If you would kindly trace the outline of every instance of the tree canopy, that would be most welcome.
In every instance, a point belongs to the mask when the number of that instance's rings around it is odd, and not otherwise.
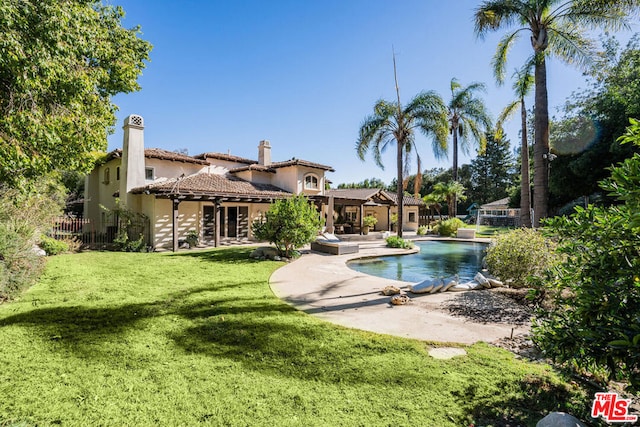
[[[125,14],[122,8],[89,0],[5,0],[0,3],[0,141],[0,181],[14,186],[25,179],[31,179],[56,169],[87,170],[92,164],[90,152],[106,149],[106,136],[114,130],[116,108],[111,99],[115,94],[140,90],[137,80],[149,58],[151,44],[139,38],[139,28],[124,29],[121,22]]]
[[[504,29],[508,31],[499,43],[492,61],[495,77],[499,83],[504,81],[507,56],[511,48],[522,34],[528,34],[532,50],[529,60],[534,62],[535,88],[534,197],[534,207],[535,211],[534,226],[539,226],[539,219],[548,216],[548,196],[549,184],[548,179],[549,161],[549,122],[547,84],[546,57],[552,56],[570,64],[586,65],[593,58],[594,44],[585,34],[588,29],[617,29],[627,25],[626,14],[634,11],[640,4],[639,0],[570,0],[486,0],[475,11],[474,17],[476,33],[481,37],[489,32]]]

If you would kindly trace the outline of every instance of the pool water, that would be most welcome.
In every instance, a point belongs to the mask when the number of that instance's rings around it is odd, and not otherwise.
[[[481,268],[487,245],[482,243],[468,242],[426,241],[415,243],[421,248],[419,253],[408,255],[385,256],[351,261],[347,265],[356,271],[384,278],[409,282],[419,282],[429,278],[448,277],[458,274],[460,282],[471,281],[476,274]]]

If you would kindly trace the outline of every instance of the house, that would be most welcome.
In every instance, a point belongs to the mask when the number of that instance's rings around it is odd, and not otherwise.
[[[359,233],[362,229],[364,216],[373,216],[378,220],[373,230],[392,230],[391,218],[393,214],[397,214],[397,194],[381,189],[332,189],[326,191],[326,197],[333,199],[333,224],[337,233]],[[403,230],[416,231],[419,225],[419,208],[424,206],[424,202],[420,199],[404,195]]]
[[[211,152],[191,156],[155,148],[144,148],[144,119],[137,114],[125,118],[124,127],[123,147],[108,153],[86,178],[85,189],[84,218],[90,220],[100,232],[113,235],[122,227],[122,221],[110,214],[120,205],[146,219],[146,223],[139,231],[154,249],[177,249],[180,242],[185,240],[188,234],[194,233],[202,244],[216,246],[225,240],[252,240],[251,223],[260,218],[274,200],[303,194],[317,205],[320,215],[327,219],[327,225],[340,217],[340,213],[329,215],[334,202],[343,208],[351,223],[361,226],[362,216],[371,213],[379,217],[378,229],[388,227],[395,196],[379,190],[368,190],[367,194],[345,193],[340,190],[324,190],[328,181],[325,174],[334,171],[333,167],[304,160],[294,159],[278,162],[271,161],[271,146],[269,141],[260,141],[258,148],[258,161],[227,154]],[[417,222],[417,213],[407,212],[408,227]]]
[[[520,226],[520,209],[509,207],[509,197],[505,198],[481,205],[477,213],[478,217],[478,224],[481,225],[504,226]]]

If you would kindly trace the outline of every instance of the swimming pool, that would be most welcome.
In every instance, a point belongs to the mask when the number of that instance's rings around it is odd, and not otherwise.
[[[476,274],[481,268],[487,244],[474,242],[429,241],[415,242],[421,248],[419,253],[407,255],[386,256],[355,260],[348,263],[348,267],[360,272],[384,278],[409,282],[419,282],[429,278],[448,277],[458,274],[460,282],[471,281]]]

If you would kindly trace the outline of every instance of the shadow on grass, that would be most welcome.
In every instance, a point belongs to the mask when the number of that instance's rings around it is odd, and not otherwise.
[[[469,386],[466,394],[457,395],[453,397],[469,403],[465,405],[468,413],[472,414],[476,425],[490,425],[496,427],[527,426],[535,426],[539,420],[551,412],[563,412],[571,414],[580,419],[588,425],[603,425],[590,417],[590,409],[582,399],[566,385],[551,383],[548,379],[531,376],[527,376],[515,384],[500,380],[497,385],[508,397],[498,405],[491,399],[474,397],[473,386]]]
[[[264,261],[259,261],[248,257],[255,248],[256,247],[235,247],[231,248],[227,247],[221,247],[221,248],[202,250],[189,251],[167,254],[168,257],[187,257],[207,261],[234,264],[251,264]]]

